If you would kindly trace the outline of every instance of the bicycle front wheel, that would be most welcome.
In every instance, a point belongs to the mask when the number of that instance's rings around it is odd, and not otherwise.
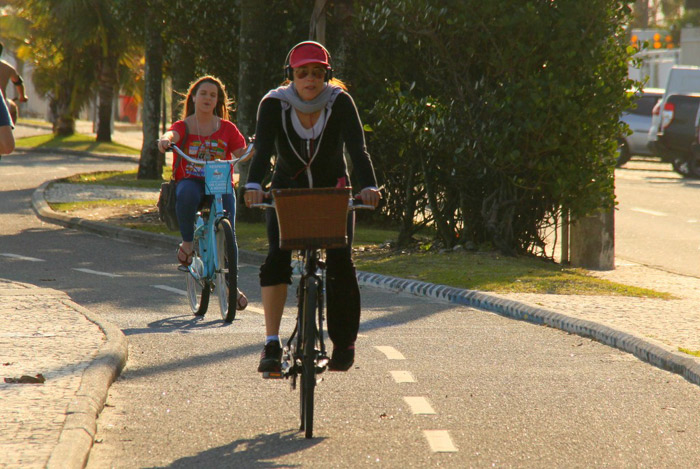
[[[211,283],[204,278],[204,265],[199,253],[199,239],[195,238],[193,244],[193,259],[186,277],[186,281],[188,302],[191,310],[196,316],[204,316],[208,308],[211,289]]]
[[[315,364],[316,356],[316,317],[318,282],[316,278],[306,278],[303,296],[303,306],[299,330],[304,332],[299,336],[300,344],[299,348],[302,352],[302,364],[300,393],[301,429],[305,431],[305,438],[312,438],[313,434],[314,400],[314,396],[316,381],[316,368]]]
[[[235,259],[234,242],[232,226],[227,218],[223,218],[218,221],[215,232],[216,240],[217,262],[217,269],[215,275],[215,285],[220,307],[222,318],[226,323],[231,323],[234,319],[236,314],[237,296],[237,267]]]

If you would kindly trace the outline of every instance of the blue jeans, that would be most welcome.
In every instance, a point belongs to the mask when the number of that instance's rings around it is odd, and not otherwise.
[[[194,224],[197,212],[200,208],[206,196],[205,191],[204,181],[197,179],[182,179],[178,181],[176,189],[176,212],[180,231],[183,241],[192,243],[194,235]],[[236,203],[234,194],[226,194],[222,196],[223,207],[226,212],[227,218],[230,220],[233,234],[234,258],[235,265],[238,265],[238,251],[235,224]]]

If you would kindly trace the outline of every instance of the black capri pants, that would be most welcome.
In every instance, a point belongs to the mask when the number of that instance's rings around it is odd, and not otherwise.
[[[354,233],[354,213],[349,211],[347,223],[348,247],[326,250],[326,283],[327,325],[329,337],[336,347],[346,347],[355,343],[359,329],[361,305],[359,286],[356,275],[356,271],[352,258],[352,244]],[[291,251],[279,249],[279,229],[275,209],[266,209],[266,223],[269,246],[266,260],[260,269],[260,283],[261,287],[292,283]]]

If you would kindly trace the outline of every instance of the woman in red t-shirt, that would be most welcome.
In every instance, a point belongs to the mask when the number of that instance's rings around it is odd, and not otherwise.
[[[225,159],[232,159],[232,155],[239,157],[245,152],[246,142],[236,126],[228,120],[228,108],[230,103],[223,84],[216,77],[204,76],[193,82],[190,86],[184,101],[182,119],[174,123],[171,127],[158,141],[159,150],[164,153],[171,143],[179,146],[188,156],[202,160]],[[181,265],[187,266],[191,264],[193,252],[194,223],[197,210],[205,196],[203,167],[195,165],[181,158],[176,168],[175,164],[178,158],[173,158],[173,177],[177,181],[176,196],[176,209],[182,241],[177,250],[177,258]],[[233,228],[235,259],[237,263],[237,244],[235,234],[235,194],[223,195],[223,205]],[[237,310],[244,309],[247,305],[247,298],[239,290]]]

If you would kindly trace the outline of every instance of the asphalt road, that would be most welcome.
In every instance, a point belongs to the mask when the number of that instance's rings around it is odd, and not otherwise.
[[[683,178],[672,170],[670,164],[646,160],[633,160],[620,169],[616,169],[616,195],[619,202],[616,214],[616,257],[686,275],[700,277],[700,180]]]
[[[363,315],[356,365],[349,373],[327,373],[317,389],[316,438],[306,441],[298,431],[298,395],[283,381],[263,381],[255,370],[264,335],[256,266],[242,265],[240,282],[252,304],[228,327],[218,318],[215,298],[205,321],[194,321],[177,290],[184,290],[184,279],[175,268],[173,252],[116,241],[39,222],[30,208],[31,194],[43,181],[68,174],[127,165],[98,159],[41,155],[15,155],[2,158],[0,169],[5,176],[0,184],[0,254],[3,278],[64,290],[77,302],[121,327],[130,342],[129,363],[113,388],[98,422],[98,435],[87,467],[362,467],[577,467],[606,466],[695,467],[700,465],[699,436],[700,389],[680,377],[655,368],[621,352],[586,339],[479,310],[363,288]],[[290,333],[293,319],[291,304],[283,320],[283,334]]]

